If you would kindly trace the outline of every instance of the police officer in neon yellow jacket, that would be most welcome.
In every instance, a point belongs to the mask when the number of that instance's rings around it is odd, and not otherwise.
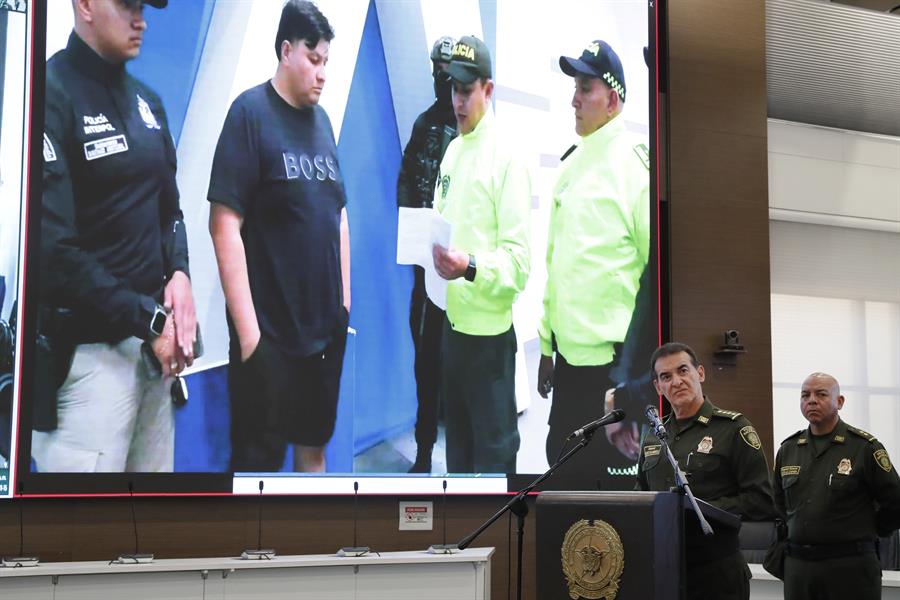
[[[453,80],[453,104],[460,135],[450,143],[441,164],[441,176],[436,191],[435,206],[453,226],[452,248],[434,247],[434,260],[437,273],[449,280],[446,317],[442,341],[441,389],[445,407],[447,462],[449,472],[514,473],[519,441],[514,387],[516,339],[512,323],[512,304],[525,286],[530,268],[529,245],[530,182],[527,171],[502,145],[490,106],[493,88],[490,54],[482,41],[466,35],[455,46],[447,72]]]
[[[579,58],[560,57],[560,69],[575,80],[574,106],[576,131],[581,139],[564,157],[553,193],[547,251],[547,280],[544,297],[544,312],[539,329],[542,356],[539,364],[538,391],[545,397],[554,388],[546,449],[548,461],[552,464],[569,433],[603,414],[603,391],[611,387],[610,372],[615,356],[615,345],[624,341],[631,320],[641,275],[647,265],[649,250],[649,160],[647,148],[628,132],[621,113],[626,98],[625,77],[620,59],[607,43],[597,40],[590,43]],[[561,472],[558,481],[571,475],[574,486],[591,488],[598,479],[601,487],[621,487],[631,482],[615,474],[631,464],[600,438]]]

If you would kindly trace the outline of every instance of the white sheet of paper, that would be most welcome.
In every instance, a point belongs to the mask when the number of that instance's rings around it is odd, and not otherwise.
[[[446,294],[448,282],[436,273],[432,256],[432,247],[435,243],[449,248],[452,231],[452,227],[437,210],[426,208],[412,208],[400,207],[398,218],[397,264],[416,264],[424,268],[425,274],[426,291],[430,300],[442,310],[446,310]]]

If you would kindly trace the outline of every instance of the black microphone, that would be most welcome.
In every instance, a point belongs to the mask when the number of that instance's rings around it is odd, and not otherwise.
[[[14,500],[18,504],[20,539],[19,553],[15,556],[1,557],[0,564],[4,567],[18,567],[37,566],[41,560],[36,556],[24,556],[24,519],[23,515],[24,509],[23,505],[24,499],[18,498]],[[18,487],[18,492],[19,496],[23,496],[23,490],[21,482]]]
[[[257,548],[254,550],[244,550],[241,555],[241,559],[255,559],[260,560],[264,559],[269,560],[275,557],[276,553],[274,549],[262,549],[261,542],[262,512],[262,500],[264,485],[264,481],[260,479],[258,486],[259,491],[258,502],[258,533]]]
[[[136,520],[136,514],[134,500],[134,495],[133,484],[130,480],[128,483],[128,488],[130,497],[130,501],[134,535],[135,546],[134,555],[137,555],[139,552],[139,540],[137,527]]]
[[[261,525],[262,521],[261,517],[262,505],[262,498],[264,486],[263,480],[260,480],[259,483],[258,516],[258,540],[257,549],[260,550],[261,548]]]
[[[354,498],[353,521],[354,525],[353,534],[353,546],[349,547],[343,547],[337,552],[338,556],[348,556],[355,557],[362,556],[369,553],[370,551],[369,547],[357,546],[357,539],[358,513],[358,492],[359,486],[358,481],[354,481]]]
[[[447,487],[447,482],[445,478],[442,483],[443,491],[442,505],[443,535],[443,544],[433,544],[428,549],[428,553],[435,554],[450,554],[459,552],[459,548],[457,544],[447,544],[447,514],[446,509]]]
[[[647,405],[645,409],[644,413],[651,425],[651,429],[655,436],[661,440],[666,440],[668,436],[665,428],[660,418],[656,408],[652,405]]]
[[[578,429],[569,435],[567,439],[570,440],[579,437],[586,436],[590,436],[598,429],[607,425],[622,421],[626,417],[625,412],[621,409],[614,409],[601,418],[591,422]]]
[[[134,486],[132,481],[128,481],[128,486],[134,537],[134,553],[130,554],[120,554],[114,562],[121,564],[148,563],[153,562],[154,556],[152,553],[139,553],[139,541],[135,507],[134,496]]]

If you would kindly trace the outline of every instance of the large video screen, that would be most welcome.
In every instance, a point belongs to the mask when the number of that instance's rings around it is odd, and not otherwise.
[[[0,105],[0,308],[0,409],[0,499],[12,497],[14,488],[14,472],[17,425],[18,376],[19,371],[17,323],[21,321],[19,262],[21,254],[24,212],[22,208],[25,195],[27,176],[28,136],[31,53],[31,30],[32,18],[25,1],[12,1],[0,2]]]
[[[521,1],[319,0],[316,43],[280,41],[281,0],[170,0],[166,9],[120,0],[90,10],[65,0],[47,0],[45,68],[36,74],[45,151],[30,154],[42,185],[30,195],[26,311],[35,329],[23,354],[29,385],[22,398],[18,469],[24,495],[123,493],[259,493],[331,493],[410,493],[478,493],[506,492],[542,472],[578,440],[567,435],[642,392],[647,358],[658,340],[656,18],[653,2]],[[631,489],[640,419],[636,411],[559,470],[547,487]]]

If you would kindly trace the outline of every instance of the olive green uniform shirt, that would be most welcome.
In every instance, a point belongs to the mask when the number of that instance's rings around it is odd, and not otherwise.
[[[691,489],[695,496],[719,508],[738,515],[745,520],[765,520],[775,517],[768,466],[757,434],[751,423],[740,413],[719,409],[706,398],[699,411],[680,428],[671,414],[665,421],[670,449],[687,477]],[[675,485],[674,473],[657,438],[649,431],[643,438],[639,461],[638,484],[641,490],[666,491]]]
[[[885,535],[900,526],[900,479],[883,446],[874,436],[840,421],[828,437],[814,439],[809,429],[798,431],[783,442],[776,456],[774,479],[775,508],[787,520],[789,541],[798,544],[834,544],[874,539],[877,534]]]

